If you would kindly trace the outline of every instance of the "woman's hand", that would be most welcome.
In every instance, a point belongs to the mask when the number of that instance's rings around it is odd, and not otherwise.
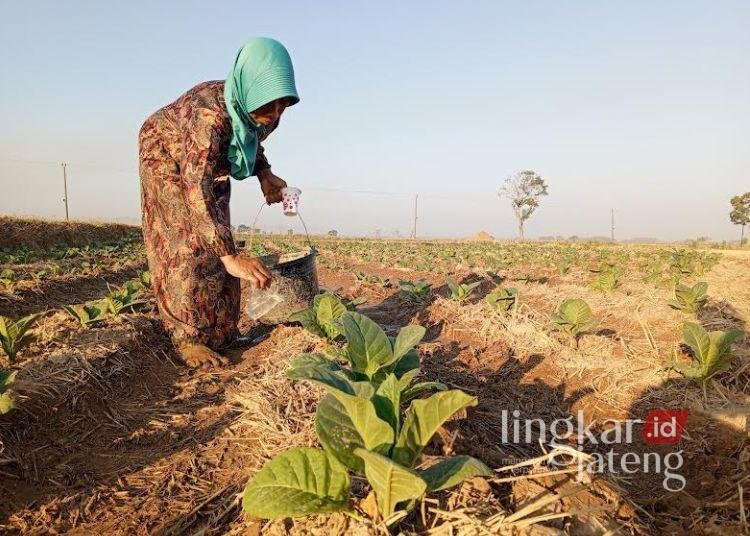
[[[229,274],[235,277],[250,281],[253,289],[266,289],[270,284],[272,279],[271,275],[264,265],[257,259],[238,255],[229,255],[220,258]]]
[[[286,187],[287,183],[282,179],[271,172],[270,167],[258,173],[259,182],[267,204],[279,203],[282,199],[281,189]]]

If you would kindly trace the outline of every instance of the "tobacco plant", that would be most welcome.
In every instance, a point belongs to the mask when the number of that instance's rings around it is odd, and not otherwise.
[[[80,323],[82,327],[87,328],[106,319],[108,315],[106,312],[107,304],[100,302],[94,302],[85,304],[64,306],[65,311],[75,318]]]
[[[425,301],[431,296],[432,285],[423,279],[415,281],[409,281],[401,280],[399,283],[399,289],[414,300],[418,301]]]
[[[574,260],[570,257],[560,257],[554,261],[554,264],[560,273],[560,274],[564,275],[569,273],[574,264]]]
[[[499,289],[485,296],[484,301],[492,312],[504,314],[511,312],[516,310],[518,305],[518,289],[510,287],[509,288]]]
[[[456,283],[453,279],[448,279],[447,282],[450,292],[450,299],[458,303],[463,303],[481,283],[481,280],[473,283]]]
[[[343,303],[337,296],[325,292],[314,297],[313,304],[310,308],[300,311],[290,316],[289,320],[292,322],[298,322],[309,332],[319,337],[333,341],[337,340],[342,335],[341,327],[338,323],[339,318],[348,310],[347,304]],[[354,302],[350,302],[349,306],[353,309],[356,306]]]
[[[4,288],[9,289],[13,286],[17,279],[16,275],[14,271],[10,269],[5,269],[0,272],[0,283]]]
[[[556,313],[552,315],[548,328],[553,331],[558,331],[567,335],[577,348],[580,335],[597,325],[598,321],[593,316],[589,305],[582,299],[568,299],[563,302]]]
[[[448,488],[467,478],[478,475],[490,475],[491,471],[482,462],[468,456],[446,458],[425,469],[416,469],[424,448],[443,423],[457,412],[477,403],[476,398],[458,390],[450,390],[436,382],[411,383],[419,372],[419,354],[415,347],[424,336],[425,328],[414,325],[403,327],[396,338],[390,337],[373,321],[358,313],[348,312],[342,315],[340,322],[347,344],[344,349],[328,354],[302,354],[295,359],[287,373],[291,379],[312,381],[328,391],[316,409],[316,431],[324,449],[296,448],[271,459],[244,488],[243,507],[252,516],[262,518],[279,518],[348,509],[349,471],[365,477],[373,489],[380,514],[385,520],[400,509],[412,509],[417,499],[427,492]],[[440,391],[425,399],[416,399],[419,395],[436,389]]]
[[[683,327],[683,336],[684,342],[692,351],[695,364],[688,366],[677,363],[674,359],[668,366],[700,384],[705,388],[709,380],[716,375],[725,372],[730,369],[732,357],[731,348],[733,343],[745,335],[744,331],[736,329],[725,332],[721,331],[715,331],[709,332],[698,323],[686,322]]]
[[[39,318],[40,314],[31,314],[15,321],[10,318],[0,315],[0,344],[7,358],[10,363],[14,362],[18,351],[30,341],[31,337],[31,329],[35,322]]]
[[[607,263],[602,263],[599,268],[592,271],[598,274],[596,280],[591,285],[591,287],[606,293],[611,291],[618,287],[620,283],[620,279],[623,274],[623,270],[621,267]]]
[[[152,290],[152,277],[150,271],[143,271],[138,273],[138,280],[140,284],[143,289]]]
[[[708,284],[704,282],[698,282],[691,287],[679,284],[674,288],[674,299],[668,303],[671,307],[687,313],[695,313],[703,307],[708,302],[708,297],[706,293],[708,288]]]
[[[139,284],[132,280],[126,282],[120,289],[111,290],[109,295],[105,298],[103,302],[106,306],[105,311],[113,315],[118,315],[124,311],[134,311],[136,307],[145,304],[146,300],[142,299]]]
[[[360,271],[355,272],[355,280],[366,283],[374,284],[384,288],[390,288],[392,285],[390,279],[381,277],[381,276],[374,274],[370,274]]]
[[[15,402],[10,388],[14,381],[16,373],[15,371],[5,370],[0,370],[0,415],[4,414],[15,408]]]
[[[487,270],[486,274],[490,281],[496,285],[500,285],[503,281],[504,277],[493,271],[492,271]]]

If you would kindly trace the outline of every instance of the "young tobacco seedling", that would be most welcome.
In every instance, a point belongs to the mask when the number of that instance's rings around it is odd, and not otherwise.
[[[9,289],[13,286],[17,279],[16,275],[13,270],[7,269],[3,269],[5,270],[0,271],[0,283],[4,288]]]
[[[493,312],[503,314],[508,313],[517,309],[518,301],[518,290],[515,288],[509,287],[511,288],[499,289],[485,296],[484,301]]]
[[[384,288],[389,288],[391,284],[390,280],[375,274],[370,274],[360,271],[355,272],[355,276],[356,280],[361,282],[373,284],[380,286]]]
[[[110,293],[104,300],[107,312],[113,315],[118,315],[124,311],[129,310],[133,312],[135,307],[147,302],[140,298],[140,289],[138,284],[134,281],[127,281],[123,286],[110,292]]]
[[[35,282],[39,282],[46,278],[48,274],[49,273],[45,270],[39,270],[41,271],[29,272],[29,274],[31,277]]]
[[[487,270],[486,274],[490,281],[496,285],[500,285],[503,281],[504,277],[493,271],[492,271]]]
[[[294,322],[298,322],[309,332],[319,337],[333,341],[341,337],[341,327],[338,323],[339,318],[348,310],[346,305],[335,295],[327,293],[319,294],[314,297],[313,304],[310,308],[297,312],[289,317],[289,321]],[[354,307],[350,301],[350,306]]]
[[[705,389],[708,381],[714,376],[730,369],[732,357],[731,345],[737,340],[745,335],[744,331],[735,329],[726,332],[720,331],[709,332],[697,323],[686,322],[683,327],[683,336],[684,342],[692,351],[696,365],[688,366],[680,364],[673,360],[667,367],[678,371],[688,378],[695,380]]]
[[[65,311],[78,320],[82,327],[87,328],[93,324],[101,322],[107,318],[106,309],[107,305],[100,302],[95,302],[88,304],[64,306]]]
[[[39,318],[40,314],[32,314],[15,321],[10,318],[0,315],[0,343],[10,363],[14,362],[18,351],[29,342],[31,333],[30,330],[35,322]]]
[[[149,290],[153,289],[152,288],[152,277],[150,271],[143,271],[138,273],[138,278],[139,282],[142,288]]]
[[[690,287],[685,285],[679,284],[674,288],[674,299],[668,303],[671,307],[687,313],[695,313],[703,307],[708,302],[708,297],[706,293],[708,288],[708,284],[704,282],[699,282]]]
[[[447,279],[447,284],[451,294],[450,299],[458,303],[463,303],[481,283],[481,281],[470,283],[457,283],[451,279]]]
[[[432,285],[423,279],[415,281],[409,281],[401,280],[399,283],[399,289],[413,299],[417,301],[425,301],[430,297]]]
[[[243,507],[251,516],[262,518],[278,518],[347,509],[349,490],[348,470],[365,476],[373,489],[380,515],[387,519],[398,509],[411,509],[425,492],[446,489],[472,476],[493,474],[481,461],[467,456],[446,458],[424,470],[414,470],[424,448],[443,423],[457,412],[477,403],[476,398],[458,390],[447,390],[444,385],[434,382],[412,383],[419,371],[419,354],[415,347],[426,333],[424,327],[413,325],[404,327],[395,338],[388,336],[375,322],[358,313],[346,312],[340,322],[348,345],[333,355],[343,360],[336,361],[323,354],[302,354],[295,359],[287,373],[290,378],[308,380],[325,388],[328,393],[321,401],[316,411],[316,431],[324,449],[296,448],[277,456],[258,472],[245,488]],[[435,388],[441,391],[425,399],[414,398]]]
[[[10,388],[14,381],[16,373],[15,371],[5,370],[0,370],[0,415],[4,414],[15,408],[15,402]]]
[[[573,266],[574,262],[572,258],[568,257],[562,257],[555,260],[554,264],[562,275],[568,274]]]
[[[553,331],[558,331],[566,334],[573,341],[576,348],[578,347],[578,340],[581,334],[596,326],[598,322],[593,316],[589,305],[582,299],[568,299],[563,302],[557,312],[552,315],[548,328]]]
[[[619,286],[621,277],[623,274],[623,269],[618,266],[606,263],[602,263],[599,269],[593,270],[592,271],[598,274],[597,278],[591,285],[592,288],[605,292],[610,292]]]

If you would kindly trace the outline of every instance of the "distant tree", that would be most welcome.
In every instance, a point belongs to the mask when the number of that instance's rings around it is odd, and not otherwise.
[[[336,230],[331,230],[327,233],[329,237],[330,236],[334,237],[338,236],[338,231]]]
[[[290,229],[287,230],[287,234],[290,236],[294,235],[294,230],[290,228]]]
[[[518,224],[519,238],[524,241],[524,227],[525,223],[539,206],[541,197],[548,195],[548,187],[543,178],[533,170],[521,170],[506,178],[498,194],[499,197],[507,197],[510,201]]]
[[[730,221],[735,224],[741,226],[741,234],[740,245],[744,244],[745,240],[744,236],[745,226],[750,224],[750,192],[747,192],[741,195],[735,196],[730,200],[732,209],[730,213]]]

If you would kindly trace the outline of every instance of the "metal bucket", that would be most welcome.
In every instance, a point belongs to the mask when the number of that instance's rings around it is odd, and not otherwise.
[[[316,264],[317,251],[312,247],[304,251],[292,253],[267,255],[258,258],[268,269],[272,273],[273,278],[269,291],[277,293],[283,299],[268,312],[259,318],[260,323],[270,325],[286,322],[292,314],[312,306],[313,300],[319,291]]]

